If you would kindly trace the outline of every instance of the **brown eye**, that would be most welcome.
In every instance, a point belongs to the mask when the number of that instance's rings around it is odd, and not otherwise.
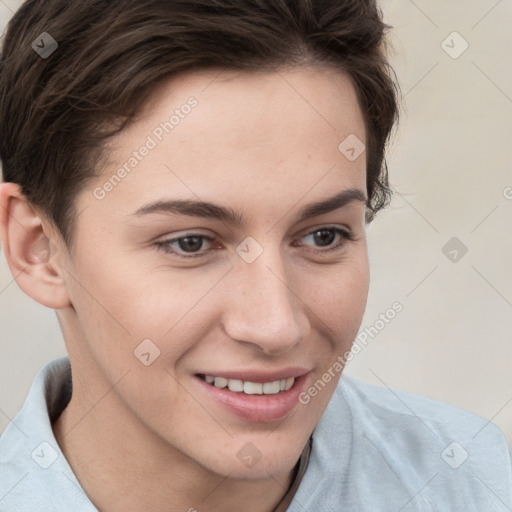
[[[203,249],[204,241],[213,242],[213,238],[204,235],[196,234],[188,234],[185,236],[157,242],[157,246],[166,253],[174,254],[179,257],[187,258],[203,256],[208,251],[197,252]]]
[[[305,239],[310,238],[316,247],[327,247],[327,249],[321,250],[317,250],[317,252],[326,252],[330,250],[334,250],[342,247],[346,245],[346,241],[354,241],[355,238],[351,232],[337,227],[324,227],[314,231],[302,238]],[[330,247],[335,241],[337,236],[340,236],[340,241],[332,247]]]

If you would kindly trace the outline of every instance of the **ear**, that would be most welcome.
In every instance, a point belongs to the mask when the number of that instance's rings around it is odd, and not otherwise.
[[[57,309],[68,307],[71,303],[65,284],[63,273],[55,257],[62,243],[51,228],[36,212],[22,193],[19,185],[12,183],[0,183],[0,237],[4,253],[11,272],[18,285],[26,294],[39,303],[50,308]]]

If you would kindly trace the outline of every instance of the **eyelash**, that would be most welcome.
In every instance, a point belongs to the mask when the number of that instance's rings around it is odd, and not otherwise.
[[[185,255],[178,252],[171,248],[170,244],[189,238],[198,238],[205,239],[211,242],[215,240],[214,238],[199,234],[190,233],[185,236],[168,240],[164,240],[156,243],[157,248],[167,254],[173,254],[179,258],[188,259],[205,256],[205,252],[194,253]],[[334,246],[327,249],[319,250],[313,250],[313,252],[322,254],[343,248],[347,242],[353,242],[358,240],[353,233],[347,230],[335,227],[321,227],[305,235],[303,238],[322,231],[330,231],[340,235],[345,241],[343,241]]]

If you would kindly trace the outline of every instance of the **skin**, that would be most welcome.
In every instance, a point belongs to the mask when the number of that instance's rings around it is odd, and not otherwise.
[[[366,192],[365,153],[351,163],[337,148],[350,133],[365,141],[364,120],[348,75],[334,70],[305,67],[269,73],[203,71],[183,74],[160,83],[136,122],[109,142],[109,160],[99,176],[90,182],[75,200],[78,216],[73,247],[69,251],[53,225],[24,198],[16,184],[3,184],[0,189],[1,237],[8,263],[19,286],[36,301],[57,311],[73,371],[73,397],[53,428],[57,440],[83,488],[100,511],[182,511],[191,509],[224,512],[242,508],[249,512],[271,512],[287,491],[295,464],[334,391],[340,372],[306,405],[298,404],[283,421],[251,422],[235,416],[208,398],[197,384],[195,374],[202,370],[274,370],[299,366],[309,369],[305,390],[318,380],[351,346],[361,324],[368,294],[369,274],[364,202],[354,201],[334,211],[298,223],[298,212],[302,207],[353,187]],[[199,199],[242,211],[246,222],[238,227],[212,219],[169,214],[132,215],[139,208],[155,199]],[[193,95],[199,103],[103,200],[95,199],[94,188],[102,186],[172,111],[184,104]],[[194,250],[204,255],[188,259],[164,252],[156,243],[191,233],[216,238]],[[143,339],[151,339],[161,355],[146,367],[133,354]],[[235,250],[250,235],[264,250],[254,262],[246,263]],[[325,242],[311,234],[324,227],[349,229],[357,240],[347,241],[335,234]],[[247,468],[236,455],[249,442],[261,452],[261,460]],[[185,256],[184,246],[174,242],[171,247]]]

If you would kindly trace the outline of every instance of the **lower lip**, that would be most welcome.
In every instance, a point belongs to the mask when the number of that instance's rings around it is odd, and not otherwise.
[[[199,377],[195,377],[201,387],[207,395],[233,414],[248,421],[255,422],[270,422],[279,420],[287,416],[297,405],[299,396],[302,390],[307,374],[296,378],[292,387],[286,391],[271,395],[249,395],[242,392],[234,392],[230,391],[226,388],[221,389],[207,383]]]

